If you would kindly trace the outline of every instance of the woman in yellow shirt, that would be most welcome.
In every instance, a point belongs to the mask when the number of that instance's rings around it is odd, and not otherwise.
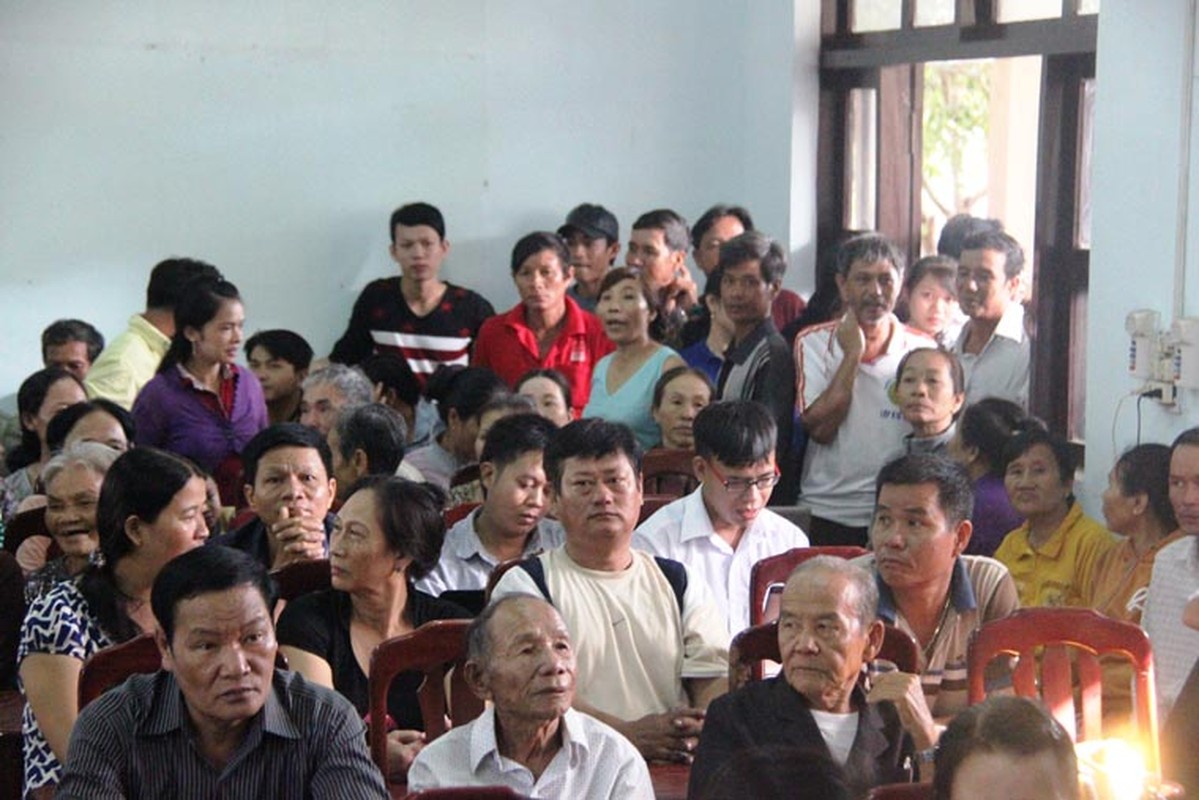
[[[1009,533],[995,552],[995,557],[1007,566],[1016,584],[1021,606],[1085,606],[1098,558],[1118,542],[1101,524],[1083,513],[1072,492],[1075,463],[1067,442],[1057,435],[1038,429],[1015,435],[1005,449],[1005,487],[1015,510],[1026,518],[1024,525]]]

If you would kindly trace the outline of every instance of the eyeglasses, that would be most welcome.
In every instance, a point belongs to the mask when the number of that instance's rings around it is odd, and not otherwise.
[[[723,487],[733,495],[744,495],[752,489],[757,489],[764,492],[771,490],[780,481],[780,472],[776,464],[772,474],[756,477],[758,478],[727,477],[717,468],[714,462],[709,460],[708,465]]]

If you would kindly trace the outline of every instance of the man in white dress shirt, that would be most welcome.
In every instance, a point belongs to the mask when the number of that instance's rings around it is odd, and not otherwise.
[[[962,363],[966,377],[966,403],[971,404],[985,397],[992,396],[1010,400],[1026,408],[1029,400],[1030,340],[1024,329],[1024,312],[1021,300],[1024,256],[1021,246],[1008,234],[996,231],[984,231],[970,236],[965,240],[959,262],[957,283],[961,308],[970,318],[962,330],[954,348]]]
[[[807,536],[797,526],[766,508],[780,473],[775,461],[776,424],[768,408],[754,401],[731,400],[710,404],[698,414],[693,426],[695,447],[694,471],[701,484],[693,493],[662,507],[636,530],[633,546],[683,563],[706,580],[725,617],[731,635],[750,625],[749,575],[757,560],[809,545]]]
[[[570,636],[562,619],[551,604],[533,595],[513,594],[495,602],[475,619],[468,631],[465,677],[474,692],[492,704],[478,719],[454,729],[422,749],[408,772],[408,789],[414,792],[436,787],[507,786],[528,797],[591,800],[653,799],[654,791],[644,759],[627,739],[595,718],[572,709],[576,664]]]

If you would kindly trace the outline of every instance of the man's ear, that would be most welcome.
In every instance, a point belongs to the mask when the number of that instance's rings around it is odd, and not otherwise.
[[[254,508],[254,499],[255,493],[253,484],[247,483],[243,485],[243,493],[245,497],[247,505],[252,511]]]
[[[164,632],[160,626],[156,625],[154,636],[160,654],[162,670],[173,671],[174,666],[170,643],[168,642]]]
[[[845,291],[846,281],[845,277],[838,273],[835,275],[835,279],[840,299],[844,302],[846,301],[846,296]]]
[[[769,290],[772,303],[778,296],[782,288],[780,280],[776,280],[770,284]]]
[[[955,547],[955,556],[962,554],[967,546],[971,538],[973,529],[972,521],[968,519],[964,519],[958,523],[953,532],[956,540]]]
[[[330,477],[328,480],[328,485],[330,497],[335,498],[337,497],[337,483],[336,478]]]
[[[697,456],[695,456],[692,461],[693,471],[698,481],[702,484],[707,476],[709,470],[709,466],[704,458]]]
[[[476,661],[471,660],[465,663],[463,673],[466,684],[474,694],[482,700],[489,701],[493,699],[485,677],[484,672]]]
[[[479,463],[480,477],[480,484],[485,492],[490,492],[495,479],[498,474],[494,463],[489,461],[485,461]]]
[[[610,264],[614,264],[620,253],[621,246],[619,241],[609,243],[606,253]]]
[[[867,630],[867,644],[863,656],[863,661],[868,662],[873,661],[881,650],[885,634],[885,628],[884,624],[881,620],[875,619],[869,626]]]

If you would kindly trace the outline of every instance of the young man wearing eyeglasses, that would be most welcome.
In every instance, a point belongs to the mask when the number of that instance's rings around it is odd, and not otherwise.
[[[636,530],[633,546],[686,564],[692,573],[703,577],[723,612],[730,635],[750,626],[750,573],[757,560],[809,544],[804,532],[786,519],[765,508],[780,477],[775,456],[777,427],[768,409],[755,401],[731,400],[708,405],[697,416],[693,426],[696,455],[693,468],[702,485],[692,493],[663,507]]]
[[[776,423],[776,461],[782,476],[773,497],[777,506],[794,503],[798,485],[798,470],[791,453],[795,390],[795,367],[789,346],[774,326],[771,317],[772,306],[781,289],[781,281],[786,268],[785,254],[778,243],[758,232],[748,231],[721,245],[719,261],[713,277],[717,282],[721,304],[734,327],[733,340],[726,351],[718,380],[718,395],[721,400],[753,400],[766,406]]]

